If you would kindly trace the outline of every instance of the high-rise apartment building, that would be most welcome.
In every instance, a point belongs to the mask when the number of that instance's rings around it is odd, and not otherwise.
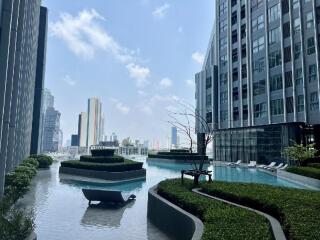
[[[4,177],[5,173],[13,170],[30,152],[34,97],[38,48],[44,43],[38,44],[39,32],[44,19],[40,17],[40,0],[2,0],[0,3],[0,27],[1,31],[0,38],[0,199],[3,194]]]
[[[87,145],[87,132],[88,116],[86,112],[81,112],[83,113],[79,114],[78,125],[78,130],[79,146],[82,147],[86,147]]]
[[[62,133],[61,135],[60,124],[60,116],[61,116],[60,112],[56,110],[52,107],[48,107],[46,111],[44,122],[44,127],[42,143],[42,148],[43,152],[54,152],[58,151],[60,145],[62,140],[61,139]]]
[[[177,128],[176,127],[172,127],[171,130],[171,147],[175,147],[179,144],[178,143]]]
[[[247,1],[225,0],[216,0],[216,19],[202,71],[196,75],[196,112],[209,123],[215,131],[214,148],[214,159],[222,161],[234,161],[238,160],[264,162],[282,159],[281,151],[293,141],[304,143],[314,141],[319,149],[320,143],[320,114],[319,49],[320,1],[258,0]],[[196,127],[198,133],[204,132],[198,120]]]
[[[40,13],[40,20],[38,41],[37,60],[36,75],[34,96],[33,119],[32,126],[32,130],[31,145],[30,154],[39,154],[41,151],[41,147],[43,127],[44,116],[43,111],[43,98],[45,74],[46,52],[47,33],[48,21],[48,13],[47,8],[41,6]]]
[[[101,131],[101,115],[102,105],[99,99],[97,98],[92,98],[88,99],[88,113],[87,142],[87,146],[89,147],[92,145],[96,145],[99,143]]]

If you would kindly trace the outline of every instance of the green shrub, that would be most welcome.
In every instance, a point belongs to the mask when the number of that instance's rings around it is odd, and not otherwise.
[[[292,173],[308,177],[313,178],[320,180],[320,168],[312,167],[291,167],[287,169],[287,171]]]
[[[83,162],[76,160],[61,162],[61,166],[64,167],[82,169],[93,170],[98,171],[119,172],[129,171],[138,170],[142,169],[143,163],[141,162],[137,162],[130,160],[125,159],[124,163],[113,163],[109,164],[101,163],[95,163]]]
[[[36,159],[38,161],[39,165],[38,167],[41,168],[48,168],[52,165],[53,161],[53,159],[49,156],[43,155],[33,156],[35,155],[31,156]]]
[[[37,169],[39,165],[39,164],[37,160],[34,158],[30,158],[30,157],[26,159],[21,163],[24,164],[30,164],[36,167]]]
[[[20,173],[24,174],[24,173],[29,176],[30,179],[34,177],[35,176],[37,172],[36,168],[32,165],[19,165],[15,170],[16,173]]]
[[[183,185],[180,180],[167,180],[160,183],[158,187],[158,194],[187,211],[200,218],[204,224],[204,233],[202,237],[203,240],[224,239],[236,240],[239,239],[272,239],[273,237],[269,230],[269,223],[265,218],[253,212],[226,204],[216,200],[212,200],[192,192],[193,182],[187,179]]]
[[[311,167],[320,169],[320,163],[309,163],[308,166]]]
[[[124,158],[120,156],[118,156],[114,155],[116,156],[103,157],[85,156],[80,156],[80,161],[83,162],[100,163],[124,163]]]
[[[203,191],[211,195],[219,197],[251,207],[267,213],[271,215],[279,220],[288,239],[301,239],[308,240],[319,239],[320,233],[320,213],[319,215],[320,192],[271,186],[269,185],[238,183],[216,182],[210,183],[202,183],[201,186]]]

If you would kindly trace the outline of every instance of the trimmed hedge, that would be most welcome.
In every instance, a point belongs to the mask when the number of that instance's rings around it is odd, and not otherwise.
[[[201,183],[202,190],[208,194],[229,200],[261,211],[269,214],[279,220],[286,235],[287,239],[298,239],[309,240],[319,239],[320,233],[320,192],[271,186],[269,185],[238,183],[231,183],[214,181],[213,183]]]
[[[124,158],[120,156],[114,155],[116,156],[102,157],[96,157],[88,155],[82,155],[84,156],[80,156],[80,162],[84,162],[99,163],[124,163]]]
[[[320,168],[320,163],[310,163],[308,166],[310,167],[319,168]]]
[[[308,177],[313,178],[320,180],[320,168],[312,167],[291,167],[287,169],[287,171],[292,173]]]
[[[79,169],[83,169],[99,171],[116,172],[121,172],[138,170],[142,169],[143,163],[141,162],[137,162],[130,160],[125,159],[124,163],[111,163],[113,164],[97,163],[83,162],[76,160],[61,162],[61,167],[75,168]]]
[[[173,153],[189,153],[189,150],[187,149],[171,149],[170,152]]]
[[[44,155],[31,155],[30,158],[33,158],[37,160],[39,164],[38,167],[39,168],[48,168],[52,165],[53,161],[52,157]]]
[[[186,180],[182,185],[180,179],[176,179],[174,180],[168,180],[161,182],[158,186],[158,194],[201,219],[204,224],[204,233],[202,237],[203,240],[211,240],[215,239],[219,240],[224,239],[232,240],[245,239],[273,239],[273,236],[269,229],[269,223],[265,218],[253,212],[226,204],[219,201],[209,199],[191,191],[194,185],[191,180]]]
[[[198,161],[202,160],[202,157],[204,156],[198,155],[172,155],[154,154],[149,154],[148,157],[151,158],[168,159],[175,160],[179,160],[186,161],[186,160],[190,161],[194,160]],[[209,157],[205,156],[205,161],[209,159],[207,158]]]

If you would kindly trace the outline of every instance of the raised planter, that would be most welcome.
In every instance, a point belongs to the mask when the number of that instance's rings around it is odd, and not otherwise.
[[[278,170],[277,173],[278,176],[289,180],[301,184],[309,186],[318,190],[320,190],[320,180],[296,174],[281,170]]]
[[[157,194],[157,186],[153,186],[155,187],[150,188],[148,194],[148,210],[147,215],[151,222],[162,231],[174,239],[181,240],[200,240],[202,236],[203,232],[203,224],[201,220],[165,199]]]
[[[115,151],[114,149],[91,149],[91,153],[93,157],[104,157],[113,156]]]
[[[146,170],[142,168],[142,169],[138,170],[121,172],[116,172],[98,171],[82,169],[64,167],[60,167],[59,172],[60,173],[73,175],[86,177],[90,178],[94,178],[106,180],[111,181],[117,181],[130,180],[140,178],[142,178],[146,176]]]

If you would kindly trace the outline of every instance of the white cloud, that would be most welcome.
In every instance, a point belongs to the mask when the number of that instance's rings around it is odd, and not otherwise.
[[[132,78],[135,80],[138,87],[143,87],[149,83],[150,82],[146,79],[150,76],[150,69],[146,67],[142,67],[137,64],[133,63],[131,63],[126,66],[126,67],[128,70],[131,78]]]
[[[151,115],[153,112],[151,107],[149,106],[143,106],[141,109],[142,112],[146,114]]]
[[[202,65],[204,62],[204,56],[205,58],[204,54],[203,54],[199,52],[194,52],[192,55],[192,59],[196,62]]]
[[[161,87],[166,88],[168,88],[172,86],[172,82],[171,79],[167,78],[163,78],[160,82],[161,83],[159,83]]]
[[[165,4],[161,6],[156,8],[152,13],[153,16],[157,18],[163,18],[166,14],[168,10],[170,7],[171,6],[167,3],[165,3]]]
[[[186,83],[188,87],[194,87],[195,85],[195,84],[194,80],[189,79],[185,81],[187,82]]]
[[[76,81],[72,79],[69,75],[66,75],[63,79],[64,82],[70,86],[73,87],[76,85]]]
[[[120,100],[114,98],[110,98],[110,100],[119,111],[123,114],[128,114],[130,110],[130,108],[122,103]]]
[[[131,51],[119,45],[98,23],[105,20],[96,10],[92,9],[90,10],[83,10],[74,16],[68,13],[62,13],[58,21],[49,23],[50,34],[64,41],[72,52],[78,56],[82,57],[85,59],[92,59],[98,51],[102,50],[111,53],[114,57],[122,62],[127,62],[132,61],[133,57]]]

